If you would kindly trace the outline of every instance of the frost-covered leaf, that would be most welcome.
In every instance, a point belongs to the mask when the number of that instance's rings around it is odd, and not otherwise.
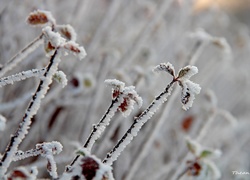
[[[84,58],[85,58],[85,57],[87,54],[84,48],[78,44],[73,41],[69,41],[67,42],[62,46],[70,53],[71,53],[77,57],[81,60]]]
[[[186,81],[179,81],[179,83],[182,88],[181,97],[181,101],[183,105],[182,108],[185,110],[190,109],[188,108],[192,107],[193,102],[195,98],[195,94],[199,94],[201,89],[201,87],[197,84],[189,80],[184,80]]]
[[[153,72],[157,72],[164,71],[169,73],[170,75],[175,76],[175,72],[174,68],[172,64],[168,62],[169,63],[161,63],[161,64],[156,66],[153,70]]]
[[[67,84],[67,78],[64,72],[60,71],[57,71],[53,76],[54,80],[55,80],[62,85],[63,89]]]
[[[108,79],[104,81],[105,84],[106,82],[106,84],[111,86],[112,88],[112,98],[115,99],[120,93],[121,92],[122,92],[125,86],[125,83],[121,81],[114,79]]]
[[[178,80],[183,81],[181,80],[186,80],[190,79],[190,77],[198,73],[198,68],[195,66],[191,66],[189,65],[185,67],[180,69],[180,71],[179,71],[177,76]]]
[[[55,24],[55,20],[51,13],[52,12],[41,10],[37,10],[29,14],[29,16],[27,18],[27,23],[31,25],[43,25],[47,23]]]
[[[221,173],[219,169],[216,165],[215,163],[210,160],[206,160],[208,159],[204,160],[204,162],[208,167],[211,172],[213,177],[211,177],[211,179],[215,179],[216,180],[221,178]]]
[[[203,151],[201,152],[199,157],[202,158],[206,158],[212,155],[213,153],[213,151],[212,150],[204,149],[205,150],[201,150]]]
[[[190,139],[189,137],[186,137],[186,141],[187,147],[191,153],[195,155],[195,156],[199,154],[200,154],[201,149],[201,145],[195,141]]]
[[[46,27],[42,29],[43,35],[44,33],[45,39],[46,39],[52,44],[50,45],[56,48],[65,43],[65,39],[63,38],[62,37],[59,33],[53,31],[51,27],[50,26],[46,26]]]
[[[56,30],[64,36],[67,40],[76,41],[76,33],[74,29],[71,25],[67,24],[68,25],[56,25]]]
[[[129,114],[130,114],[134,107],[134,103],[138,103],[137,104],[140,108],[142,105],[142,99],[137,93],[134,86],[128,86],[130,87],[125,87],[123,91],[122,92],[123,96],[124,95],[123,101],[119,107],[118,108],[122,113],[126,118]]]

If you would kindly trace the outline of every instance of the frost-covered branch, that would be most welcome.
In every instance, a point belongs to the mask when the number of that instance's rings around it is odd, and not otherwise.
[[[129,115],[133,108],[133,106],[135,102],[137,103],[140,108],[142,104],[142,100],[134,89],[135,89],[133,86],[125,87],[124,88],[125,84],[124,83],[115,79],[111,79],[113,80],[106,80],[105,83],[113,87],[112,90],[112,102],[108,109],[105,113],[97,125],[93,125],[93,129],[83,147],[87,149],[90,152],[96,140],[100,138],[105,129],[109,124],[111,119],[114,115],[117,110],[119,110],[125,117]],[[75,161],[79,158],[79,154],[73,161],[71,164],[71,166],[73,165]]]
[[[59,142],[53,141],[54,142],[49,142],[38,144],[37,144],[35,149],[32,149],[24,152],[22,151],[17,151],[14,157],[13,156],[13,161],[16,161],[24,159],[30,157],[32,157],[40,155],[46,158],[48,162],[47,167],[47,169],[50,174],[54,179],[58,177],[57,173],[57,169],[53,154],[59,154],[62,150],[62,146]]]
[[[0,177],[2,177],[5,173],[11,162],[14,156],[17,151],[20,144],[28,133],[28,129],[29,129],[32,122],[31,120],[32,118],[37,112],[40,106],[42,98],[44,97],[47,92],[49,88],[49,86],[52,82],[52,78],[56,71],[57,71],[57,67],[60,60],[60,54],[58,57],[57,54],[60,53],[57,49],[51,58],[50,57],[50,62],[48,65],[44,74],[44,78],[40,81],[39,85],[29,104],[24,116],[15,133],[11,138],[6,150],[1,160],[0,165]]]
[[[197,68],[193,66],[187,66],[181,69],[178,74],[179,75],[175,76],[175,71],[173,66],[169,63],[162,63],[154,68],[153,71],[158,72],[163,71],[167,72],[171,75],[173,76],[173,80],[168,84],[164,91],[159,94],[147,108],[147,109],[143,111],[139,117],[135,117],[133,124],[132,124],[128,130],[120,140],[115,146],[107,155],[103,162],[112,165],[113,162],[117,159],[120,154],[125,148],[133,139],[137,134],[145,123],[151,118],[163,103],[167,101],[167,97],[171,94],[172,88],[175,82],[180,82],[178,83],[186,84],[186,80],[191,82],[189,79],[190,77],[198,72]],[[196,85],[192,86],[188,86],[188,90],[185,90],[187,95],[190,95],[186,98],[186,102],[182,102],[185,110],[192,106],[192,102],[194,98],[194,94],[200,93],[197,91],[199,90],[193,90],[193,88],[199,89],[200,91],[200,88],[198,84],[192,83]]]
[[[46,154],[47,151],[51,151],[52,154],[59,154],[62,150],[62,146],[59,142],[55,141],[51,141],[53,142],[44,142],[40,144],[37,144],[35,149],[32,149],[24,152],[20,150],[19,150],[16,152],[14,158],[13,156],[13,161],[17,161],[25,159],[31,157],[37,156],[42,154]]]
[[[0,166],[0,177],[3,177],[7,170],[14,156],[17,151],[20,144],[28,133],[28,131],[32,122],[31,119],[37,112],[41,104],[41,100],[43,99],[49,88],[49,86],[52,82],[52,78],[57,71],[60,60],[61,54],[61,48],[74,51],[73,54],[77,55],[81,60],[86,54],[85,50],[77,44],[75,43],[72,45],[71,43],[72,48],[68,49],[64,47],[67,43],[64,38],[61,37],[60,34],[53,32],[52,28],[47,26],[43,30],[44,38],[53,45],[54,49],[53,54],[50,59],[50,61],[40,82],[37,89],[30,102],[24,116],[15,133],[11,138],[9,143],[1,159]],[[55,165],[51,164],[52,171]],[[51,161],[53,160],[50,156],[49,160]]]
[[[43,42],[42,39],[43,35],[40,35],[29,44],[23,49],[14,56],[7,62],[1,67],[0,68],[0,77],[1,77],[10,70],[14,68],[16,66],[25,58],[30,54]]]
[[[41,77],[44,73],[46,69],[47,68],[43,68],[41,69],[34,69],[26,71],[21,72],[13,75],[1,78],[0,79],[0,87],[2,87],[9,84],[13,84],[15,82],[24,80],[28,78],[35,77]]]

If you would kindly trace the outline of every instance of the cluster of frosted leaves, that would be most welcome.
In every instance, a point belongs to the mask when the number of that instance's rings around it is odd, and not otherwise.
[[[174,80],[178,81],[180,86],[182,87],[181,97],[182,107],[185,111],[186,110],[193,106],[192,105],[195,98],[195,95],[200,93],[201,87],[197,84],[189,80],[192,76],[198,73],[198,68],[194,66],[187,66],[179,70],[178,74],[179,75],[175,76],[175,70],[172,64],[168,63],[161,63],[161,64],[157,66],[152,70],[155,72],[159,72],[163,71],[167,72],[171,75],[173,76]]]
[[[112,180],[114,179],[111,170],[112,172],[112,167],[101,162],[101,160],[95,156],[90,154],[85,148],[83,148],[79,150],[78,149],[77,154],[80,155],[80,156],[74,164],[74,165],[69,168],[62,176],[60,179],[63,180],[79,179],[86,180]]]
[[[31,25],[36,25],[44,26],[43,30],[42,31],[44,39],[44,49],[48,56],[51,56],[57,48],[63,47],[66,51],[66,52],[71,53],[76,56],[80,59],[82,59],[86,56],[86,52],[84,48],[75,43],[76,38],[76,34],[74,28],[71,26],[67,24],[68,25],[57,25],[55,20],[51,13],[47,11],[39,10],[37,10],[31,13],[30,13],[27,19],[27,23]]]
[[[200,93],[201,87],[197,84],[189,80],[192,76],[198,73],[198,68],[194,66],[187,66],[181,69],[180,70],[177,77],[179,83],[182,88],[181,99],[181,101],[183,105],[183,109],[186,110],[192,107],[193,102],[195,98],[195,95]]]
[[[187,161],[187,163],[188,169],[187,174],[191,176],[201,176],[199,177],[205,176],[203,177],[211,176],[212,179],[219,179],[221,176],[221,174],[218,168],[212,160],[212,159],[220,157],[222,153],[221,152],[220,150],[216,149],[207,148],[202,146],[197,142],[187,137],[186,140],[187,147],[190,152],[195,156],[195,160],[191,160]],[[207,171],[208,169],[209,173],[203,173]]]
[[[135,90],[135,88],[136,87],[132,86],[125,87],[125,83],[115,79],[109,79],[104,82],[112,87],[112,98],[114,99],[118,97],[118,96],[122,96],[123,99],[122,100],[121,104],[118,108],[119,111],[122,112],[123,116],[127,117],[131,112],[133,110],[135,102],[140,108],[142,105],[142,99]]]

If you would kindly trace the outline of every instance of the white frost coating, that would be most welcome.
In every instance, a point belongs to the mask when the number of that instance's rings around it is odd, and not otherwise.
[[[22,50],[15,55],[10,61],[5,64],[4,65],[1,70],[0,73],[0,77],[4,75],[7,72],[12,69],[19,63],[24,59],[36,49],[37,49],[38,46],[43,43],[43,42],[40,36],[37,38]]]
[[[1,159],[2,164],[0,167],[0,175],[6,174],[5,173],[17,151],[20,144],[23,140],[28,132],[28,130],[30,127],[31,122],[31,118],[36,114],[40,106],[42,100],[47,92],[49,88],[49,86],[52,82],[52,78],[53,76],[56,72],[58,67],[58,63],[60,62],[60,51],[58,50],[53,60],[53,62],[50,67],[51,68],[46,70],[46,76],[41,81],[43,82],[42,86],[34,95],[26,111],[22,121],[19,126],[19,130],[18,128],[17,133],[12,139],[12,140],[9,145],[9,149],[5,152],[5,156],[3,156],[2,161]]]
[[[202,146],[197,142],[193,140],[189,137],[186,137],[185,140],[186,140],[187,146],[190,152],[193,153],[196,157],[200,157],[199,156],[202,151]]]
[[[196,141],[191,139],[190,137],[186,137],[185,139],[186,139],[187,146],[190,152],[196,156],[194,157],[199,157],[202,159],[202,160],[204,159],[208,159],[219,158],[222,154],[221,150],[217,149],[213,149],[205,147],[204,147]],[[201,157],[199,156],[201,156],[203,151],[207,151],[210,152],[207,156],[203,156]]]
[[[179,73],[178,71],[178,77],[177,75],[178,80],[182,81],[184,80],[191,79],[189,78],[198,73],[198,68],[195,66],[191,66],[189,65],[185,67],[180,69]]]
[[[64,44],[63,45],[63,46],[67,51],[68,52],[72,53],[74,55],[80,59],[81,61],[87,54],[84,48],[85,47],[80,46],[80,45],[73,41],[69,41]]]
[[[164,93],[161,93],[161,95],[155,98],[155,99],[141,115],[133,120],[135,121],[130,128],[122,138],[112,150],[112,151],[108,153],[106,158],[103,161],[105,164],[112,165],[114,161],[116,161],[120,154],[133,139],[138,133],[143,125],[151,118],[160,106],[162,104],[166,101],[167,101],[167,97],[171,94],[173,84],[169,84],[167,88],[167,91],[164,91]]]
[[[46,27],[42,29],[43,35],[44,33],[45,39],[46,37],[48,41],[49,40],[52,46],[57,48],[58,47],[62,44],[65,43],[65,39],[61,37],[62,36],[58,33],[57,32],[53,32],[51,27],[50,26],[46,26]]]
[[[124,87],[125,87],[125,83],[115,79],[108,79],[103,82],[106,83],[108,85],[113,86],[111,87],[118,91],[123,91]]]
[[[59,142],[55,141],[48,143],[44,143],[38,144],[36,145],[36,149],[41,149],[41,155],[47,159],[48,161],[47,169],[50,174],[53,178],[57,178],[58,177],[57,170],[56,162],[55,162],[53,154],[57,154],[61,152],[62,150],[62,146]]]
[[[143,101],[142,99],[135,90],[135,87],[133,86],[128,86],[130,87],[125,87],[123,91],[123,94],[128,96],[130,98],[136,102],[139,107],[139,109],[142,105]]]
[[[31,77],[39,77],[43,75],[46,69],[47,68],[43,68],[41,69],[34,69],[15,74],[10,76],[4,77],[0,79],[0,87],[2,87],[9,84],[13,84],[15,82],[24,80]]]
[[[184,110],[188,110],[191,106],[192,107],[193,102],[195,98],[195,94],[199,94],[201,89],[201,87],[197,84],[189,80],[185,80],[185,81],[180,82],[182,89],[181,97],[181,101],[183,105],[182,107]]]
[[[58,31],[65,36],[68,40],[75,41],[76,41],[77,35],[74,29],[71,25],[67,24],[68,25],[56,25],[56,27],[57,31]]]
[[[110,108],[109,108],[100,121],[97,125],[94,125],[96,129],[95,132],[93,130],[88,139],[89,142],[85,148],[90,152],[96,140],[100,138],[102,133],[103,133],[105,129],[109,124],[111,120],[111,119],[114,115],[118,108],[121,104],[124,96],[122,94],[119,98],[118,96],[117,102],[113,104],[114,105]]]
[[[5,129],[6,125],[6,118],[2,115],[0,113],[0,131],[3,131]]]
[[[38,16],[39,19],[39,16],[44,15],[42,16],[46,16],[46,17],[48,21],[48,23],[55,24],[56,24],[56,21],[52,15],[51,12],[43,10],[39,10],[39,9],[35,11],[30,13],[26,21],[30,24],[33,25],[30,21],[29,20],[30,17],[34,16]],[[43,20],[45,18],[43,17],[42,17]],[[35,24],[34,25],[38,25],[36,24]]]
[[[110,180],[114,179],[112,173],[111,174],[112,168],[112,167],[108,165],[101,162],[101,160],[96,157],[92,155],[91,157],[98,163],[99,167],[99,168],[96,172],[96,174],[94,178],[92,179],[95,180],[101,180],[103,179],[103,175],[105,174],[109,176],[108,179]]]
[[[78,152],[83,155],[81,155],[76,162],[70,169],[68,172],[64,172],[60,180],[66,180],[70,179],[75,176],[79,176],[81,180],[82,179],[85,179],[84,174],[82,174],[83,166],[86,162],[86,159],[92,159],[98,165],[98,169],[95,172],[95,177],[93,177],[93,180],[102,180],[104,175],[108,178],[106,179],[112,180],[114,179],[112,173],[111,174],[112,168],[112,167],[106,164],[102,163],[100,159],[93,155],[91,155],[89,151],[85,148],[82,148],[78,150]],[[88,165],[85,166],[88,167]]]
[[[54,75],[53,77],[54,79],[55,80],[62,85],[63,88],[66,86],[68,81],[66,75],[63,71],[57,71]]]
[[[122,93],[124,96],[122,104],[119,107],[120,112],[122,112],[123,116],[127,117],[132,111],[134,108],[134,103],[136,102],[140,108],[142,105],[142,99],[137,93],[134,86],[128,86],[130,87],[125,87],[122,92],[119,93]]]
[[[165,71],[169,73],[170,75],[175,76],[175,70],[172,64],[168,62],[169,63],[162,63],[159,65],[157,65],[154,69],[153,67],[153,72],[158,72]]]

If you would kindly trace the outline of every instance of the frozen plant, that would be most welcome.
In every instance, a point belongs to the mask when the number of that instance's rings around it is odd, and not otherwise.
[[[16,152],[15,156],[13,157],[13,161],[16,161],[24,159],[30,157],[32,157],[40,155],[46,158],[48,162],[47,163],[47,171],[50,173],[51,177],[56,178],[58,177],[56,163],[54,159],[54,154],[59,154],[62,150],[62,145],[58,142],[54,141],[52,142],[46,143],[44,142],[40,144],[37,144],[35,149],[32,149],[24,152],[20,150]]]
[[[109,124],[116,111],[119,110],[125,117],[129,115],[131,112],[133,108],[134,103],[136,103],[140,108],[142,105],[142,99],[137,93],[134,89],[136,88],[132,86],[126,87],[125,88],[125,83],[115,79],[109,79],[105,81],[106,84],[111,86],[112,88],[112,101],[110,106],[101,119],[98,123],[98,124],[93,125],[93,129],[91,133],[83,146],[85,148],[90,152],[96,140],[100,138],[105,129]],[[80,156],[79,154],[73,161],[71,165],[71,167]]]
[[[187,137],[186,140],[188,150],[191,152],[194,157],[194,159],[193,160],[189,160],[185,163],[187,163],[186,168],[184,171],[178,178],[179,180],[185,173],[189,176],[200,177],[198,178],[205,179],[218,179],[222,176],[218,168],[212,160],[213,158],[217,158],[221,156],[221,151],[216,149],[217,150],[214,150],[210,148],[206,148],[202,146],[197,142]]]
[[[8,145],[1,159],[0,164],[0,178],[5,177],[6,172],[11,163],[17,154],[19,146],[29,131],[32,117],[36,114],[41,105],[41,101],[45,96],[54,77],[55,77],[64,84],[66,83],[65,73],[58,73],[57,69],[64,51],[71,52],[75,55],[80,59],[84,58],[86,55],[84,48],[80,46],[76,43],[65,39],[58,33],[54,31],[55,22],[50,13],[43,11],[35,11],[28,16],[28,22],[32,25],[44,25],[47,23],[51,23],[51,26],[45,26],[42,30],[43,37],[45,44],[49,44],[49,49],[44,49],[50,57],[50,61],[42,74],[41,79],[36,91],[33,96],[19,125],[14,135],[12,135]],[[50,174],[53,178],[57,178],[56,166],[54,160],[52,150],[47,148],[51,145],[49,144],[40,144],[35,148],[42,148],[42,155],[46,157],[48,161],[48,170]],[[31,76],[35,74],[40,71],[31,71],[26,72],[11,76],[3,79],[4,83],[11,83],[17,80],[21,80]]]
[[[114,179],[112,173],[111,174],[112,167],[101,162],[101,160],[94,156],[95,155],[90,154],[88,150],[84,148],[82,148],[77,151],[77,153],[79,157],[72,166],[68,167],[68,171],[64,172],[60,180],[78,179],[87,180],[112,180]]]
[[[181,97],[181,101],[183,105],[183,109],[186,110],[192,106],[195,94],[199,94],[201,89],[199,85],[189,80],[194,74],[199,73],[197,67],[193,66],[187,66],[181,69],[176,77],[175,70],[172,64],[168,63],[162,63],[155,67],[152,71],[159,72],[164,71],[170,74],[173,78],[171,82],[167,86],[164,91],[159,94],[151,103],[139,116],[134,118],[134,122],[133,123],[128,130],[121,139],[107,155],[103,162],[111,166],[115,160],[116,160],[120,154],[125,148],[132,140],[137,134],[145,123],[152,117],[163,103],[167,101],[167,97],[170,96],[174,83],[178,82],[182,89]]]

